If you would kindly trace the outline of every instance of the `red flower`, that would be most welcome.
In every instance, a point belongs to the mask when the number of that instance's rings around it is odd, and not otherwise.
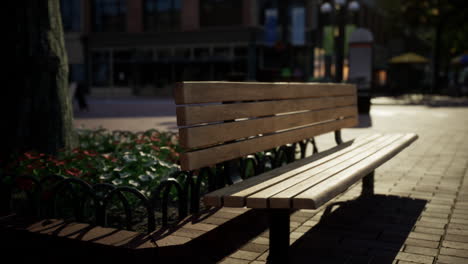
[[[31,171],[35,169],[41,169],[45,168],[45,165],[43,163],[39,162],[35,162],[30,164],[29,165],[28,163],[27,168]]]
[[[160,151],[160,147],[156,146],[151,146],[152,149],[156,151]]]
[[[71,168],[64,171],[66,172],[66,173],[72,176],[79,177],[81,176],[82,172],[79,170],[75,168]]]
[[[77,156],[72,159],[72,161],[79,161],[84,159],[86,157],[84,155],[80,154],[77,155]]]
[[[120,141],[115,141],[111,144],[116,145],[120,144]]]
[[[143,144],[147,142],[147,141],[143,139],[138,139],[140,140],[136,140],[135,143],[138,144]]]
[[[55,160],[54,162],[55,166],[61,166],[66,164],[67,163],[63,160]]]
[[[72,150],[72,153],[79,153],[82,151],[78,148],[76,148]]]
[[[108,154],[103,154],[102,156],[106,159],[115,163],[116,161],[117,163],[117,159],[113,157]]]
[[[88,152],[88,150],[84,150],[83,153],[84,154],[88,156],[89,156],[93,157],[97,155],[97,152],[93,150],[89,150]]]
[[[150,140],[151,138],[151,141],[155,142],[159,142],[162,140],[160,138],[155,135],[151,135]]]
[[[25,155],[23,156],[25,156],[29,159],[38,159],[42,156],[40,155],[44,156],[44,154],[40,154],[42,155],[32,152],[27,152],[23,154]]]

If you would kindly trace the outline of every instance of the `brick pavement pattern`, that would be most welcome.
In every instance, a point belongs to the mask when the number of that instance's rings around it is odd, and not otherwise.
[[[422,106],[373,106],[370,118],[361,115],[362,128],[348,129],[343,132],[344,137],[349,139],[368,132],[416,132],[420,137],[413,145],[376,170],[375,183],[375,197],[360,200],[361,184],[356,185],[318,210],[303,210],[293,213],[291,220],[291,263],[451,263],[468,263],[468,108],[452,108],[448,107],[434,108]],[[262,236],[255,238],[245,247],[225,258],[221,263],[267,263],[268,249],[253,251],[256,245],[268,245],[268,236],[266,232]],[[331,137],[322,136],[316,139],[320,149],[324,149],[334,145]]]
[[[407,149],[375,171],[375,196],[368,198],[359,198],[362,184],[357,184],[318,210],[302,210],[294,212],[291,217],[291,263],[447,263],[454,264],[468,262],[468,108],[457,104],[453,106],[429,106],[373,105],[370,117],[361,116],[361,127],[343,130],[343,139],[351,139],[359,135],[372,132],[415,132],[421,137]],[[256,236],[223,259],[220,263],[266,263],[268,255],[268,230]],[[324,135],[316,139],[319,149],[323,150],[333,146],[333,136]],[[105,119],[93,121],[104,127],[113,128],[120,121],[114,118],[107,123]],[[154,117],[153,123],[157,123],[161,120]],[[86,127],[86,119],[80,120]],[[132,125],[139,121],[134,119]]]

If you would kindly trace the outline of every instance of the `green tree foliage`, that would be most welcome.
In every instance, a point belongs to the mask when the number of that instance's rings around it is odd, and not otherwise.
[[[441,66],[448,66],[449,59],[468,50],[468,23],[466,23],[466,17],[468,17],[468,6],[466,0],[379,0],[380,4],[389,16],[389,20],[392,21],[393,29],[403,32],[408,37],[415,37],[432,47],[433,63],[433,73],[440,72]],[[433,86],[438,87],[439,82],[438,75],[434,74],[433,79]]]
[[[450,48],[448,51],[454,54],[463,52],[468,49],[468,23],[465,22],[468,15],[468,6],[466,0],[379,0],[380,4],[389,16],[393,28],[409,33],[416,33],[423,40],[429,41],[434,40],[437,28],[441,26],[442,32],[438,32],[442,35],[442,40],[446,46]]]

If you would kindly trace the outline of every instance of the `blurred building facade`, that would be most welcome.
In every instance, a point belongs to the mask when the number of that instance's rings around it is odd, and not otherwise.
[[[289,1],[275,0],[61,0],[61,7],[63,24],[72,80],[86,83],[91,94],[107,96],[122,95],[170,95],[173,82],[188,80],[246,80],[269,81],[305,81],[325,77],[333,73],[325,62],[325,27],[331,23],[330,19],[318,11],[322,0],[293,0]],[[349,23],[368,28],[375,34],[377,45],[377,52],[386,52],[377,44],[386,42],[384,31],[379,29],[381,18],[372,0],[361,0],[361,11],[349,18]]]

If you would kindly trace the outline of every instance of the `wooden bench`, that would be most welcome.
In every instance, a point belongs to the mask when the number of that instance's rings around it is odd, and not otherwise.
[[[329,132],[334,132],[337,146],[324,152],[308,157],[218,190],[205,195],[203,200],[206,205],[217,207],[242,207],[267,209],[269,214],[270,232],[270,254],[269,258],[272,263],[287,263],[289,243],[289,215],[293,209],[316,209],[341,193],[358,181],[363,179],[365,193],[373,194],[373,170],[394,156],[417,139],[417,135],[411,134],[370,135],[346,142],[341,139],[341,129],[355,126],[358,122],[356,90],[354,85],[342,84],[292,83],[224,82],[185,82],[177,85],[175,89],[175,100],[177,105],[177,117],[181,146],[187,150],[181,156],[181,169],[191,171],[216,165],[224,167],[235,173],[233,166],[240,157],[301,141]]]

